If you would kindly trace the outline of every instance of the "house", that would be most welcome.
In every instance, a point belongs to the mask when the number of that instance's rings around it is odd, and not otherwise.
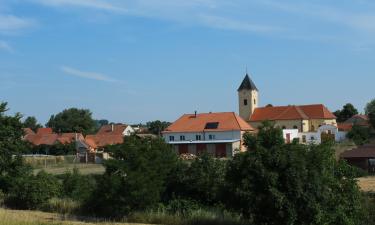
[[[108,125],[105,125],[100,128],[98,132],[94,135],[87,135],[84,140],[78,143],[78,149],[77,154],[81,162],[85,162],[98,163],[102,162],[102,158],[103,159],[109,158],[107,154],[103,152],[104,147],[111,145],[122,144],[124,140],[124,136],[129,136],[135,132],[131,126],[123,124],[112,124]]]
[[[82,134],[80,133],[63,133],[59,134],[52,132],[54,131],[50,128],[39,128],[36,133],[34,132],[29,128],[24,128],[24,133],[23,140],[24,140],[30,143],[35,146],[44,145],[51,146],[55,145],[59,143],[64,145],[73,143],[77,141],[78,140],[82,140],[84,139]]]
[[[247,73],[245,77],[237,91],[238,92],[239,108],[239,113],[240,117],[251,125],[251,126],[256,128],[260,126],[263,121],[271,121],[275,123],[275,125],[283,129],[286,142],[290,142],[297,137],[302,143],[320,143],[322,139],[326,139],[329,138],[337,141],[341,140],[344,135],[338,131],[336,119],[335,115],[331,112],[322,104],[300,105],[276,106],[268,105],[264,107],[259,107],[259,91],[258,89]]]
[[[179,154],[183,154],[188,153],[198,155],[205,151],[214,155],[217,157],[231,157],[238,151],[244,151],[246,150],[243,144],[243,134],[246,132],[254,132],[255,130],[238,115],[233,112],[225,112],[221,113],[215,113],[185,114],[178,119],[162,132],[163,137],[167,143],[171,144]]]
[[[341,154],[341,158],[347,161],[350,165],[355,166],[371,173],[375,173],[375,144],[365,144],[367,145],[359,146],[358,148],[347,151]]]

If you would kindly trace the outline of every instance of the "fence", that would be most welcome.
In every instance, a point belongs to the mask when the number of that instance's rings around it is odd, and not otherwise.
[[[50,167],[69,164],[79,163],[79,161],[76,157],[75,155],[60,156],[44,155],[23,155],[23,157],[26,163],[34,167],[42,168],[43,167],[45,168]]]

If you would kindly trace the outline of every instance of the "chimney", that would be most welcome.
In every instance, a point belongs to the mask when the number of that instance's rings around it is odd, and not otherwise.
[[[195,111],[195,113],[194,117],[197,118],[197,111]]]

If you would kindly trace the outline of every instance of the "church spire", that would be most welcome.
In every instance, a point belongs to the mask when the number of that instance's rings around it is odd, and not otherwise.
[[[238,87],[238,91],[245,90],[254,90],[258,91],[258,90],[254,83],[249,76],[247,72],[246,71],[246,75],[239,88]]]

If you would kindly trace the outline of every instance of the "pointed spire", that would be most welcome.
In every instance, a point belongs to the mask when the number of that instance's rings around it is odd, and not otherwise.
[[[245,90],[254,90],[258,91],[257,87],[255,85],[251,79],[250,78],[247,72],[246,71],[246,75],[239,88],[238,87],[238,91]]]

